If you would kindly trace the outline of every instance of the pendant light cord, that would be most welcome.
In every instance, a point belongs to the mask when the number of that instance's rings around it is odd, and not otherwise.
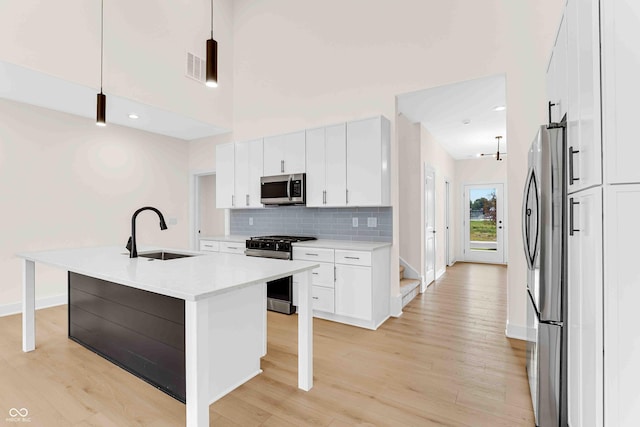
[[[213,9],[213,0],[211,0],[211,39],[213,39],[213,24],[214,20]]]
[[[103,88],[103,47],[104,41],[103,43],[104,23],[104,0],[101,0],[101,54],[100,75],[100,91],[102,94]]]

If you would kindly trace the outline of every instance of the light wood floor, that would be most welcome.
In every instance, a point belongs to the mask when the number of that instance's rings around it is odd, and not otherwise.
[[[533,418],[525,370],[525,348],[522,342],[505,338],[506,268],[498,266],[458,263],[407,306],[399,319],[392,318],[375,332],[315,319],[315,362],[314,388],[306,393],[297,389],[296,334],[296,317],[269,313],[269,332],[268,354],[262,361],[263,373],[211,406],[211,425],[220,426],[423,426],[437,425],[460,426],[532,426]],[[11,408],[28,408],[32,426],[184,426],[184,405],[113,365],[66,338],[67,325],[66,306],[37,311],[37,350],[27,354],[21,352],[21,327],[19,315],[0,318],[0,426]]]

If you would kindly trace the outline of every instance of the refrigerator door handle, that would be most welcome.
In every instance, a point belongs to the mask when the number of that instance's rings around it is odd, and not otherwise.
[[[534,170],[532,167],[528,173],[525,183],[525,187],[523,203],[523,208],[522,229],[525,255],[527,260],[528,268],[533,270],[535,263],[538,243],[539,215],[539,204],[537,182]],[[532,234],[530,217],[534,212],[535,208],[535,233],[533,236]],[[529,206],[530,195],[533,190],[535,197],[535,206]],[[533,254],[531,250],[531,243],[533,243]],[[536,240],[531,241],[532,238]]]

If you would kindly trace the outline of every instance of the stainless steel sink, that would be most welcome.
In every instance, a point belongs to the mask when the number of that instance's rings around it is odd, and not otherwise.
[[[160,260],[169,260],[188,257],[196,256],[196,254],[190,254],[176,253],[161,251],[156,251],[158,252],[140,253],[137,256],[142,257]]]

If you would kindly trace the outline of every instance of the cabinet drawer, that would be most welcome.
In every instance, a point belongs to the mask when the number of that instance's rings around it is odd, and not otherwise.
[[[303,260],[334,263],[334,249],[315,248],[297,247],[293,247],[293,260]]]
[[[312,286],[312,305],[314,310],[322,311],[325,312],[334,313],[335,309],[334,298],[334,290],[330,288],[321,287],[317,286]]]
[[[335,263],[351,265],[371,266],[371,252],[355,251],[335,250]]]
[[[245,244],[240,242],[220,242],[219,249],[220,252],[239,254],[245,255],[244,254],[245,248]]]
[[[313,270],[312,271],[312,285],[333,288],[334,286],[334,263],[319,263],[321,266]]]
[[[219,247],[220,245],[218,241],[202,240],[200,242],[200,251],[206,251],[217,252],[219,251]]]

